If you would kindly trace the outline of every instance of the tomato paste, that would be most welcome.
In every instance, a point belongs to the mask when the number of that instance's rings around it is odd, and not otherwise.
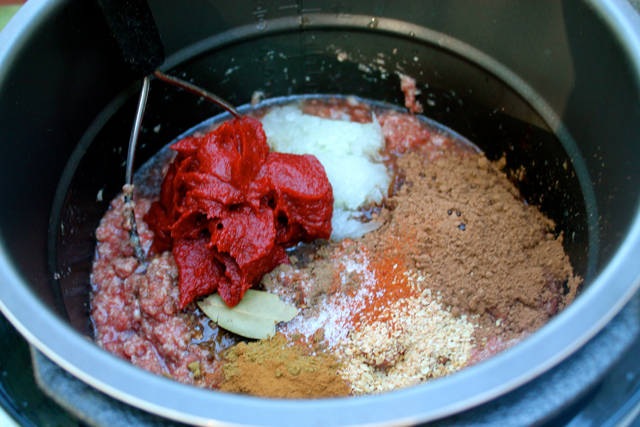
[[[188,137],[170,147],[178,153],[163,182],[159,201],[153,203],[145,219],[154,233],[151,253],[159,253],[171,249],[179,270],[180,308],[184,307],[196,298],[217,291],[228,306],[233,307],[241,300],[245,292],[278,265],[289,262],[284,249],[303,240],[328,239],[331,233],[331,219],[333,211],[333,198],[332,189],[323,167],[314,156],[270,153],[261,123],[253,118],[241,117],[227,122],[214,131],[202,137]]]

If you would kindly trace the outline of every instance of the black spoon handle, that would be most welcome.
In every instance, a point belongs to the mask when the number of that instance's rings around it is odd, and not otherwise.
[[[115,41],[118,50],[126,67],[137,78],[142,78],[151,74],[165,61],[164,45],[148,4],[146,0],[95,0],[102,15],[106,22]]]

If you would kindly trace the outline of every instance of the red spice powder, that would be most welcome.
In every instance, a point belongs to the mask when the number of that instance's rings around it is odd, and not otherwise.
[[[399,242],[394,242],[397,250],[392,250],[385,256],[368,253],[371,257],[369,267],[374,274],[376,279],[374,284],[370,288],[371,292],[379,296],[369,299],[364,309],[357,312],[349,322],[359,331],[361,324],[368,324],[388,317],[388,310],[396,301],[409,298],[418,294],[413,289],[408,281],[406,268],[400,248],[404,243]]]

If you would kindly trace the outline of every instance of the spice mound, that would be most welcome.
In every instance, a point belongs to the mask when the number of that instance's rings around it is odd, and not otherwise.
[[[331,221],[333,201],[332,190],[323,168],[314,156],[270,153],[261,123],[253,118],[244,117],[227,122],[206,136],[186,138],[170,147],[178,153],[163,182],[159,201],[153,203],[144,219],[155,234],[151,251],[159,253],[171,249],[180,270],[180,309],[198,297],[211,294],[217,290],[223,300],[231,307],[237,305],[246,291],[257,283],[263,275],[280,264],[289,262],[284,249],[301,241],[329,237],[331,233]]]
[[[335,356],[324,353],[320,350],[313,351],[307,346],[290,342],[281,334],[277,334],[274,338],[247,344],[241,343],[235,346],[226,353],[226,357],[230,362],[223,366],[225,380],[219,388],[224,391],[276,398],[311,398],[347,396],[351,389],[337,373],[341,365]]]

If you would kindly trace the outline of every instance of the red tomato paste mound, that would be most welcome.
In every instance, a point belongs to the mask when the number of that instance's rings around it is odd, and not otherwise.
[[[278,265],[289,262],[284,249],[303,240],[328,239],[331,233],[331,219],[333,211],[333,192],[323,167],[314,156],[270,153],[261,123],[253,118],[243,117],[229,121],[204,137],[188,137],[170,147],[178,153],[163,182],[159,202],[154,202],[144,219],[155,234],[151,252],[156,254],[171,249],[179,269],[180,309],[198,297],[210,294],[217,290],[228,306],[233,307],[242,299],[244,293]]]

